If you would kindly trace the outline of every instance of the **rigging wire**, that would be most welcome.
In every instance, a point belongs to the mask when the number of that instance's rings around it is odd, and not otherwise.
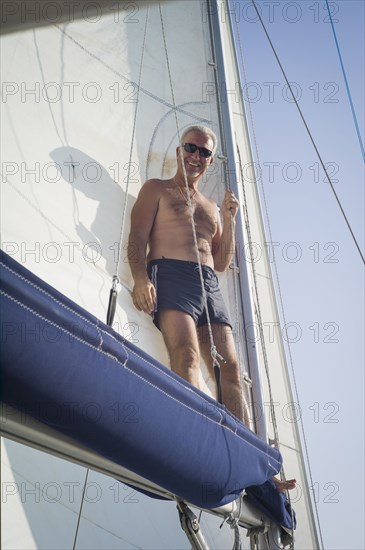
[[[334,26],[332,17],[328,2],[328,0],[325,0],[333,34],[340,63],[344,79],[348,97],[350,104],[351,109],[356,131],[360,147],[364,162],[365,164],[365,151],[361,136],[359,127],[353,103],[349,85],[344,65],[342,58],[338,41]]]
[[[279,300],[282,318],[285,326],[287,326],[283,302],[279,277],[275,255],[275,251],[273,251],[273,263],[275,275],[279,296]],[[313,479],[309,456],[308,448],[302,419],[300,419],[301,428],[309,476],[312,487],[313,485]],[[287,337],[289,360],[297,402],[299,402],[299,394],[294,369],[294,364],[288,337]],[[265,190],[263,185],[263,181],[261,181],[261,186],[267,224],[270,242],[273,242],[270,219],[268,209]],[[260,165],[260,161],[256,137],[252,111],[250,102],[248,102],[250,119],[253,136],[255,150],[255,154],[259,167]],[[241,65],[245,82],[248,81],[246,74],[239,28],[236,20],[236,33],[238,40]],[[322,546],[323,549],[324,547],[317,504],[314,498],[314,505],[318,527],[319,534]]]
[[[257,14],[259,20],[268,40],[272,50],[280,68],[297,109],[311,141],[327,179],[338,205],[349,230],[362,261],[365,265],[365,258],[361,250],[360,246],[352,229],[349,221],[340,201],[322,158],[314,139],[305,119],[287,76],[273,44],[254,0],[251,0]]]
[[[79,529],[82,511],[82,510],[84,503],[84,499],[89,472],[89,468],[87,468],[84,485],[83,488],[80,505],[76,529],[73,546],[73,550],[75,550],[76,546]]]
[[[125,193],[121,225],[118,243],[117,259],[115,265],[115,273],[112,279],[112,287],[109,294],[109,301],[106,321],[109,326],[113,325],[114,318],[116,310],[117,297],[120,286],[120,280],[118,275],[119,271],[122,247],[125,223],[128,200],[129,194],[130,174],[132,162],[132,158],[134,141],[136,128],[138,107],[139,103],[139,95],[142,76],[142,72],[145,48],[149,11],[149,6],[147,6],[143,40],[139,71],[137,92],[136,105],[134,113],[132,132],[129,155],[128,167],[126,179],[127,183]]]
[[[118,274],[120,263],[122,243],[123,236],[124,230],[128,197],[129,186],[130,180],[130,175],[132,160],[133,149],[136,127],[140,88],[142,76],[143,63],[145,50],[146,39],[148,22],[149,11],[149,7],[147,4],[145,26],[144,31],[142,48],[140,64],[139,71],[137,92],[136,105],[133,122],[131,141],[129,156],[128,169],[126,179],[127,177],[127,184],[125,194],[125,198],[119,240],[118,254],[116,264],[116,269],[115,273]]]
[[[180,129],[178,121],[176,104],[173,86],[166,39],[165,29],[161,5],[159,2],[159,8],[163,40],[168,74],[174,112],[179,144],[180,144],[179,151],[182,166],[187,197],[187,202],[189,210],[193,237],[198,266],[202,293],[205,312],[207,320],[208,335],[209,337],[212,361],[217,384],[218,396],[218,400],[222,405],[221,374],[220,365],[217,359],[219,359],[225,362],[224,358],[219,355],[216,347],[214,341],[208,306],[201,262],[194,219],[193,204],[191,199],[187,176],[184,162],[181,144],[181,138]]]

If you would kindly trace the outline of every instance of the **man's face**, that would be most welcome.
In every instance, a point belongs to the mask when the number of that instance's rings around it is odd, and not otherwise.
[[[197,146],[196,152],[187,151],[182,147],[183,158],[187,176],[191,178],[196,178],[201,177],[213,161],[213,155],[205,157],[202,150],[198,151],[200,147],[212,152],[213,147],[213,142],[212,138],[203,133],[192,131],[187,134],[184,138],[184,144],[191,144]],[[178,163],[181,164],[181,154],[178,147],[177,150]]]

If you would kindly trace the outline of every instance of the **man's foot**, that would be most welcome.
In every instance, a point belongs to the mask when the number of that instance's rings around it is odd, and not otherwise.
[[[293,479],[282,481],[278,479],[273,477],[272,480],[274,483],[278,492],[283,492],[285,491],[294,489],[296,486],[296,481],[297,480]]]

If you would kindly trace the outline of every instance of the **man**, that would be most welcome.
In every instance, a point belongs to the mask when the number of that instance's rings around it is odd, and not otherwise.
[[[221,210],[223,227],[217,205],[199,192],[198,185],[203,175],[212,163],[217,141],[215,134],[208,128],[193,125],[181,135],[182,146],[176,148],[177,168],[175,176],[168,180],[151,179],[145,183],[132,210],[129,243],[129,260],[135,284],[133,291],[133,301],[138,310],[154,314],[154,322],[161,331],[168,351],[172,370],[198,388],[201,355],[211,373],[213,369],[206,315],[203,300],[196,247],[193,236],[189,198],[192,205],[197,242],[209,307],[209,314],[213,338],[218,354],[223,357],[225,362],[220,361],[223,402],[232,413],[247,423],[240,382],[240,372],[228,315],[221,296],[214,271],[224,271],[229,267],[234,249],[234,221],[238,208],[238,201],[231,192],[226,192]],[[189,190],[188,198],[184,173],[184,167]]]
[[[217,145],[217,137],[211,129],[201,126],[191,126],[181,135],[181,145],[176,148],[177,167],[176,174],[168,180],[153,179],[146,181],[141,190],[131,213],[131,228],[128,247],[128,257],[135,284],[132,295],[134,304],[137,309],[153,315],[154,322],[161,331],[169,354],[171,369],[196,387],[199,387],[200,356],[213,376],[213,365],[206,313],[203,300],[197,253],[201,264],[213,340],[220,358],[222,396],[223,402],[234,415],[247,424],[249,419],[241,388],[240,370],[227,310],[223,302],[214,270],[222,272],[229,268],[234,250],[235,238],[234,234],[235,220],[239,204],[233,193],[226,191],[220,212],[216,204],[198,191],[199,182],[213,161]],[[295,485],[295,479],[284,482],[274,479],[278,490],[292,489]],[[196,234],[194,240],[191,219],[192,208]]]

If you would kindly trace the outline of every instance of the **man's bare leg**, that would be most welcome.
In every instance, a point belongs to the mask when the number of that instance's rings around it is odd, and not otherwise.
[[[218,352],[226,362],[224,363],[220,360],[222,393],[223,402],[231,412],[249,427],[251,427],[250,417],[247,405],[243,396],[243,391],[240,370],[233,337],[230,326],[219,324],[211,324],[213,340]],[[210,372],[214,375],[212,364],[211,350],[211,346],[207,324],[198,328],[198,332],[201,354]],[[295,488],[296,484],[296,479],[282,481],[276,478],[272,478],[277,490],[281,492]]]
[[[171,369],[176,373],[199,389],[200,356],[199,345],[194,319],[188,314],[177,310],[167,309],[159,311],[159,322],[169,356],[170,360]]]
[[[213,323],[211,326],[214,344],[219,355],[223,356],[224,362],[218,359],[221,369],[221,376],[222,396],[223,402],[228,409],[232,413],[243,422],[250,427],[250,422],[248,410],[243,394],[241,382],[241,376],[240,369],[231,328],[227,325]],[[211,345],[207,324],[197,328],[198,333],[201,355],[211,374],[214,378],[213,360],[211,354]]]

